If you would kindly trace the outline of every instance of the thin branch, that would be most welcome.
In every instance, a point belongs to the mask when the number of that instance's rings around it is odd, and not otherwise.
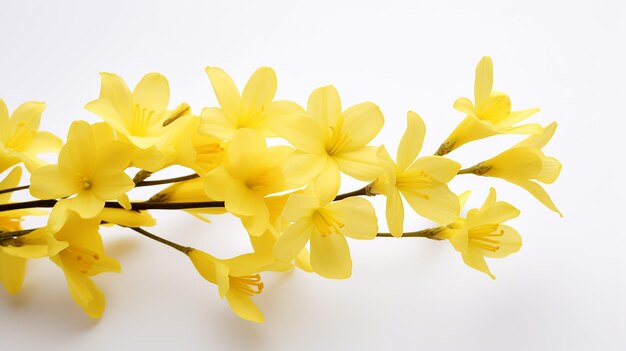
[[[156,241],[169,246],[185,254],[187,254],[194,249],[193,248],[180,245],[168,240],[151,233],[141,228],[137,227],[126,227],[149,238]]]
[[[10,193],[12,192],[29,189],[29,185],[23,185],[25,186],[21,186],[12,188],[4,189],[0,190],[0,194]]]

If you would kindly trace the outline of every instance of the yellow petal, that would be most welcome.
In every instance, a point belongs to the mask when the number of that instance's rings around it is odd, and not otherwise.
[[[268,67],[261,67],[254,72],[245,87],[242,94],[241,99],[244,114],[254,113],[260,111],[264,105],[271,103],[275,94],[277,86],[276,76],[274,70]]]
[[[497,177],[511,181],[533,178],[540,173],[544,156],[540,150],[528,147],[515,147],[505,151],[489,160],[481,162],[481,165],[486,166],[491,168],[484,174],[486,176]]]
[[[156,224],[156,220],[146,211],[130,211],[122,209],[110,208],[104,208],[99,215],[102,221],[106,221],[107,222],[129,227],[140,227],[153,226]]]
[[[10,134],[9,119],[9,114],[8,109],[4,101],[0,97],[0,143],[6,143],[8,139]]]
[[[249,321],[260,323],[264,322],[264,318],[261,312],[249,296],[241,292],[235,290],[231,290],[226,294],[226,298],[231,308],[239,317]]]
[[[246,187],[242,182],[233,182],[226,191],[225,202],[225,208],[230,212],[237,215],[246,216],[260,215],[266,207],[265,203],[263,201],[263,196]]]
[[[471,194],[471,190],[468,190],[458,195],[459,203],[461,209],[464,207]]]
[[[477,110],[481,110],[489,98],[492,90],[493,82],[493,65],[490,57],[484,56],[476,67],[476,72],[474,88],[475,101]]]
[[[122,206],[124,210],[130,210],[132,209],[132,205],[129,198],[127,194],[123,194],[119,196],[118,196],[116,200]]]
[[[116,199],[134,187],[134,183],[130,177],[120,169],[110,168],[102,168],[91,179],[92,183],[91,192],[98,198],[102,200],[112,200]]]
[[[522,121],[528,118],[541,110],[538,108],[532,108],[530,109],[523,110],[511,112],[504,120],[500,121],[497,125],[498,128],[510,127],[517,123]]]
[[[221,69],[216,67],[207,67],[206,72],[210,80],[217,98],[225,115],[236,125],[237,118],[241,113],[241,97],[235,84],[227,73]]]
[[[255,215],[251,216],[240,216],[242,223],[250,236],[259,236],[263,234],[267,229],[270,223],[269,220],[269,212],[266,206],[259,206]]]
[[[443,144],[451,144],[450,148],[448,152],[453,150],[469,142],[499,134],[499,131],[495,130],[491,122],[488,121],[484,122],[473,116],[467,116],[455,129],[446,140]]]
[[[339,168],[336,162],[331,158],[327,158],[326,166],[315,179],[314,182],[315,193],[319,200],[320,205],[324,205],[332,201],[338,193],[340,184],[340,177]]]
[[[342,113],[343,123],[342,128],[340,132],[348,135],[349,140],[341,150],[345,152],[358,150],[367,144],[378,134],[384,123],[384,117],[378,106],[370,102],[365,102],[350,107]],[[334,125],[329,124],[330,128]]]
[[[411,111],[407,112],[407,128],[400,141],[397,153],[397,165],[399,170],[404,170],[415,160],[421,149],[423,144],[425,132],[425,124],[419,115]]]
[[[100,100],[104,100],[109,101],[114,110],[117,111],[117,116],[111,115],[106,117],[86,106],[87,109],[99,115],[106,120],[107,117],[110,119],[117,117],[119,122],[124,125],[124,119],[132,117],[133,105],[134,100],[130,90],[122,78],[112,73],[100,73],[101,81]]]
[[[101,317],[106,305],[104,296],[100,289],[92,282],[90,278],[69,266],[64,262],[61,264],[57,263],[57,260],[52,260],[63,268],[70,292],[72,297],[77,304],[82,307],[87,315],[92,318],[97,319]]]
[[[21,178],[22,173],[22,169],[19,167],[14,167],[10,172],[0,183],[0,190],[3,190],[16,187],[19,183]],[[12,193],[5,193],[0,195],[0,204],[8,203]]]
[[[0,281],[8,293],[13,294],[17,294],[20,290],[22,286],[24,278],[26,266],[26,261],[24,258],[18,257],[5,253],[3,249],[0,246]]]
[[[62,142],[60,138],[49,132],[38,132],[33,138],[29,146],[26,151],[30,153],[35,154],[45,152],[49,152],[58,151],[62,146]]]
[[[99,116],[112,128],[122,133],[129,135],[130,133],[128,130],[127,123],[130,123],[130,119],[132,115],[131,109],[127,112],[120,112],[110,100],[105,100],[101,99],[99,100],[95,100],[85,105],[85,109]]]
[[[149,73],[144,76],[136,86],[133,93],[135,103],[139,105],[139,108],[146,108],[157,113],[164,112],[167,108],[170,93],[167,79],[162,75],[158,73]]]
[[[348,245],[344,236],[337,234],[332,234],[324,236],[316,231],[311,237],[311,265],[314,271],[321,276],[331,279],[345,279],[351,276],[352,268],[352,263]]]
[[[524,180],[520,179],[521,180],[509,180],[510,182],[519,186],[526,190],[538,200],[547,207],[553,211],[557,213],[562,217],[563,217],[562,213],[558,209],[544,189],[538,184],[532,181],[528,180]]]
[[[252,129],[246,128],[242,128],[235,132],[233,140],[228,146],[226,152],[228,157],[229,165],[232,169],[236,170],[236,173],[240,179],[245,179],[249,175],[255,175],[263,165],[261,163],[263,154],[267,151],[265,138]]]
[[[214,137],[220,140],[229,140],[233,138],[233,135],[237,128],[233,121],[227,117],[221,109],[217,108],[204,108],[202,111],[202,123],[198,129],[201,134]]]
[[[206,194],[210,199],[219,200],[224,200],[226,197],[227,191],[236,180],[232,177],[225,167],[218,167],[206,174],[204,178],[204,189]]]
[[[343,152],[332,157],[338,164],[340,171],[359,180],[371,182],[381,175],[382,171],[377,154],[379,148],[372,146],[366,146],[361,149],[349,152]]]
[[[97,147],[93,139],[94,138],[84,138],[86,139],[68,141],[59,153],[58,164],[72,171],[73,173],[82,177],[90,177],[94,172],[97,159]]]
[[[104,200],[96,196],[93,192],[89,191],[83,191],[78,193],[76,197],[63,200],[67,203],[68,209],[78,213],[82,218],[87,219],[96,217],[104,207]]]
[[[470,116],[476,117],[476,114],[474,106],[472,102],[467,98],[461,97],[463,98],[458,98],[454,103],[453,107],[457,110],[466,114]]]
[[[458,218],[460,210],[458,197],[444,184],[440,184],[432,188],[416,189],[403,187],[399,189],[409,204],[415,212],[424,217],[432,220],[440,224],[449,224]]]
[[[288,200],[286,202],[283,210],[281,215],[286,221],[294,222],[304,217],[311,217],[316,210],[320,207],[318,199],[314,196],[307,194],[300,194],[296,193],[289,196]]]
[[[31,184],[29,190],[32,196],[42,199],[52,199],[61,198],[75,194],[82,190],[79,182],[81,178],[64,166],[56,165],[49,165],[37,169],[31,176],[30,182]]]
[[[486,263],[484,258],[479,250],[475,249],[469,249],[462,254],[463,261],[469,266],[475,269],[485,273],[495,280],[495,277],[490,271]]]
[[[418,172],[422,171],[428,174],[441,183],[447,183],[455,177],[462,166],[458,162],[441,156],[425,156],[417,159],[412,165],[407,168],[406,172]]]
[[[308,100],[307,109],[308,113],[315,117],[325,128],[329,126],[334,126],[342,111],[341,103],[338,92],[331,84],[327,86],[321,87],[313,91]]]
[[[515,147],[527,147],[539,149],[543,148],[552,138],[556,130],[557,126],[557,122],[553,122],[545,127],[540,134],[531,135],[521,142],[515,145]]]
[[[313,234],[314,228],[313,222],[308,218],[303,218],[289,226],[281,236],[277,240],[273,250],[273,254],[278,260],[285,261],[290,261],[296,257],[305,246],[312,234]]]
[[[331,203],[325,207],[325,211],[342,225],[341,229],[341,233],[346,236],[356,239],[365,240],[370,240],[375,238],[378,231],[377,220],[374,208],[370,202],[364,198],[354,197],[350,197],[345,199]]]
[[[41,102],[31,102],[22,103],[12,114],[10,121],[11,135],[15,135],[19,133],[19,135],[27,136],[32,132],[36,131],[39,127],[41,115],[45,109],[45,103]]]
[[[290,154],[288,158],[284,163],[284,170],[285,180],[290,184],[297,186],[302,186],[308,184],[323,171],[328,161],[327,160],[329,157],[325,154],[314,154],[304,153],[297,150]]]
[[[386,196],[386,218],[389,229],[391,234],[395,237],[400,237],[403,235],[404,213],[404,209],[402,200],[400,194],[397,190],[389,192]]]
[[[187,253],[195,268],[205,280],[214,284],[217,284],[216,262],[216,258],[207,253],[199,250],[194,250]]]
[[[280,136],[284,138],[299,150],[313,154],[320,154],[325,153],[325,145],[328,133],[325,127],[317,120],[305,115],[290,115],[276,121],[274,125],[273,130]]]
[[[544,183],[549,184],[553,183],[559,177],[562,166],[560,162],[556,158],[550,157],[543,157],[542,160],[542,168],[540,173],[535,176],[537,180]]]
[[[518,232],[513,228],[505,225],[501,225],[498,229],[503,231],[503,235],[498,238],[498,250],[494,251],[482,250],[483,255],[487,257],[496,258],[502,258],[516,252],[521,248],[522,244],[522,239]]]

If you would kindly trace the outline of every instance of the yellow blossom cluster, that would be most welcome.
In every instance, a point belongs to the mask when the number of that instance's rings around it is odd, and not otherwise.
[[[105,296],[90,277],[105,272],[121,272],[120,262],[106,254],[100,227],[117,225],[132,233],[172,247],[187,256],[202,278],[216,286],[219,294],[239,317],[256,322],[265,320],[252,298],[263,291],[262,272],[285,272],[296,268],[332,279],[350,278],[353,264],[347,239],[368,240],[383,237],[422,237],[437,240],[448,240],[466,264],[493,277],[484,258],[502,258],[521,249],[521,237],[515,229],[502,223],[518,216],[520,211],[506,202],[497,201],[493,187],[482,207],[461,213],[470,192],[455,194],[448,185],[459,175],[468,174],[500,178],[523,188],[551,210],[560,213],[540,183],[554,183],[562,167],[557,159],[545,155],[542,150],[556,130],[556,122],[544,127],[537,124],[516,125],[539,110],[535,108],[512,112],[508,95],[493,91],[493,69],[490,57],[483,58],[477,66],[473,99],[459,98],[453,106],[465,116],[434,155],[420,155],[427,127],[419,114],[410,111],[394,160],[385,146],[371,143],[384,126],[384,117],[378,106],[370,101],[343,107],[338,90],[331,85],[312,90],[305,108],[294,101],[276,100],[277,78],[272,68],[263,67],[254,72],[241,92],[226,71],[213,66],[205,69],[220,106],[203,108],[198,115],[184,102],[171,109],[168,79],[157,73],[146,74],[131,92],[123,78],[111,73],[101,73],[100,96],[84,107],[103,121],[93,124],[80,120],[72,123],[64,143],[50,132],[38,131],[44,103],[26,102],[11,113],[0,99],[0,172],[5,174],[0,184],[0,281],[9,294],[19,293],[23,283],[28,259],[48,258],[63,270],[72,299],[91,317],[99,319],[105,308]],[[178,244],[144,229],[156,225],[152,210],[183,210],[208,223],[207,216],[231,214],[241,220],[242,232],[250,239],[252,251],[230,258],[218,258],[200,249]],[[526,139],[489,159],[466,168],[447,155],[462,145],[498,134],[528,134]],[[418,215],[436,224],[427,229],[405,229],[405,203]],[[145,201],[130,200],[129,193],[133,188],[169,184]],[[191,174],[175,178],[146,180],[155,173],[172,166],[187,167]],[[46,226],[24,229],[21,221],[29,216],[47,216]],[[378,216],[368,197],[382,194],[386,199],[385,216]],[[362,188],[340,194],[339,189],[345,176],[364,183]],[[33,201],[11,202],[12,192],[28,189]],[[40,157],[42,153],[57,153],[57,161],[49,165]],[[24,169],[30,173],[29,185],[19,186]],[[379,218],[383,218],[389,232],[379,232]]]

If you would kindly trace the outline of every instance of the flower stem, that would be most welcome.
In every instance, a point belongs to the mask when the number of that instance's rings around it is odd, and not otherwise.
[[[194,249],[193,248],[180,245],[168,240],[151,233],[139,227],[126,227],[149,238],[156,241],[169,246],[185,254],[187,254]]]
[[[147,181],[142,181],[136,184],[135,187],[140,187],[157,185],[166,184],[184,181],[194,179],[199,177],[199,175],[194,173],[195,174],[191,174],[184,176],[174,178],[170,178],[161,180]]]
[[[421,237],[430,239],[435,240],[443,240],[440,238],[436,237],[441,231],[445,229],[445,227],[437,227],[433,228],[430,228],[412,232],[407,232],[403,233],[402,238],[407,237]],[[376,237],[393,237],[392,233],[378,233]]]
[[[9,193],[21,190],[25,190],[29,188],[29,185],[23,185],[25,186],[21,186],[12,188],[4,189],[0,190],[0,194]]]
[[[0,232],[0,244],[5,241],[17,238],[18,237],[26,235],[40,228],[34,228],[32,229],[28,229],[16,231],[8,232]]]
[[[349,197],[356,196],[373,196],[377,195],[373,193],[371,191],[372,184],[368,184],[368,185],[360,189],[350,192],[342,194],[337,195],[334,199],[333,201],[338,201]]]

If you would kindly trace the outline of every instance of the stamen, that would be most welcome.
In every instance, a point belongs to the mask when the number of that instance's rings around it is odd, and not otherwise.
[[[230,284],[230,288],[234,289],[247,295],[251,296],[262,293],[264,285],[259,274],[250,275],[239,277],[229,276]]]
[[[470,228],[468,232],[468,238],[471,244],[472,245],[477,247],[488,251],[495,252],[500,249],[499,243],[501,242],[497,239],[493,239],[500,237],[504,235],[504,230],[498,230],[500,224],[487,224]]]
[[[96,262],[100,260],[100,256],[96,253],[85,248],[73,247],[71,246],[61,252],[62,255],[70,261],[72,265],[79,270],[82,274],[88,274],[91,268]]]
[[[139,104],[135,104],[133,118],[130,126],[130,130],[131,135],[138,136],[145,136],[148,130],[154,123],[152,119],[155,113],[155,112],[146,108],[142,108]]]
[[[352,141],[348,134],[343,131],[343,118],[344,117],[340,116],[337,121],[335,127],[329,127],[329,139],[326,148],[328,155],[334,155],[343,149],[348,144]]]
[[[318,210],[314,216],[314,223],[319,232],[325,237],[334,233],[337,234],[341,234],[341,230],[345,225],[337,220],[337,219],[321,210]]]
[[[92,183],[90,181],[87,177],[82,177],[79,182],[83,188],[83,189],[87,190],[91,188],[92,187]]]

